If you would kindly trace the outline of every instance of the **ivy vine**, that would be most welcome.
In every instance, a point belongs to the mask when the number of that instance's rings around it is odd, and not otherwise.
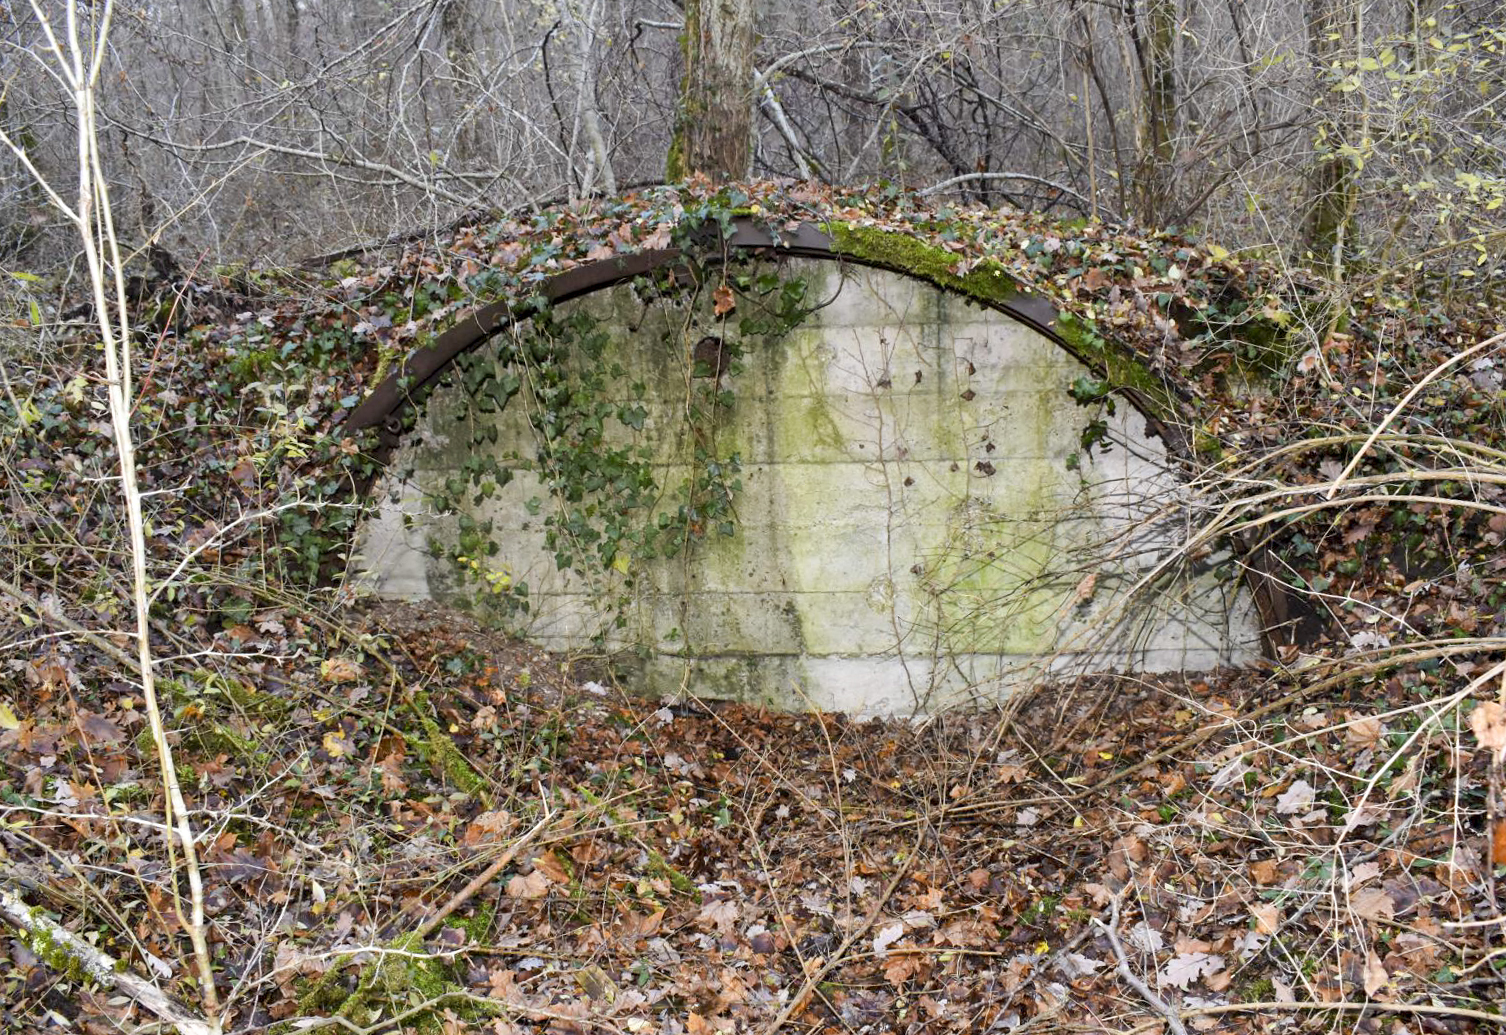
[[[650,427],[650,389],[613,358],[612,330],[581,305],[558,310],[541,304],[530,319],[497,338],[492,349],[475,350],[456,359],[453,381],[467,396],[469,436],[466,459],[428,499],[435,512],[457,515],[458,535],[452,546],[430,541],[431,553],[450,558],[458,581],[482,591],[503,614],[529,611],[528,584],[491,560],[500,552],[495,524],[472,513],[524,469],[533,471],[548,491],[525,502],[530,513],[542,515],[544,544],[558,568],[586,576],[617,628],[625,625],[625,611],[650,561],[680,556],[709,536],[735,536],[743,459],[717,440],[736,402],[733,386],[743,370],[748,347],[772,343],[798,325],[812,311],[806,283],[759,264],[700,266],[635,282],[633,288],[645,306],[678,306],[685,318],[668,339],[634,346],[665,349],[682,359],[686,389],[677,427]],[[523,405],[536,442],[531,457],[500,451],[497,421],[473,418],[496,414],[509,405]],[[662,450],[670,435],[689,472],[676,486],[662,484]],[[703,313],[707,294],[715,302],[713,315]]]

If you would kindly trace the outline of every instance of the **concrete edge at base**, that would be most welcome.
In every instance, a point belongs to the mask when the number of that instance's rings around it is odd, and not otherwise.
[[[927,715],[957,706],[996,704],[1051,680],[1125,671],[1124,657],[1109,665],[1101,654],[1061,654],[1052,658],[990,654],[950,655],[940,659],[857,656],[774,655],[700,656],[694,658],[658,653],[642,656],[625,653],[613,659],[614,668],[643,692],[668,700],[680,700],[688,686],[697,688],[696,696],[786,711],[816,710],[845,713],[860,718]],[[1154,673],[1197,672],[1248,665],[1259,659],[1253,651],[1230,658],[1212,650],[1146,651],[1134,670]]]

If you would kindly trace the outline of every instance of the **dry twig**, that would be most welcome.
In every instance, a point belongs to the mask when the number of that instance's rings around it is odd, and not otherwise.
[[[1128,958],[1118,934],[1124,888],[1112,894],[1111,903],[1111,920],[1107,925],[1095,916],[1091,922],[1107,935],[1116,958],[1116,969],[1119,976],[1137,992],[1145,1002],[1163,1016],[1174,1035],[1187,1035],[1186,1028],[1182,1023],[1180,1014],[1147,985],[1129,966]]]

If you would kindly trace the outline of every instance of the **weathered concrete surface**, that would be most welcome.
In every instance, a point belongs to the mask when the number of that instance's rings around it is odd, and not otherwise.
[[[537,453],[525,390],[498,418],[471,413],[457,388],[437,391],[391,469],[412,474],[387,486],[388,503],[365,529],[360,548],[364,585],[384,596],[445,599],[488,611],[486,595],[458,586],[452,563],[433,556],[427,543],[454,544],[458,521],[428,513],[422,499],[463,463],[476,419],[498,424],[497,455],[521,457],[514,482],[470,512],[493,523],[501,552],[484,563],[530,585],[531,614],[493,617],[550,648],[584,648],[597,633],[612,647],[637,649],[624,671],[644,689],[870,713],[901,713],[1001,695],[1046,671],[1200,669],[1251,660],[1258,649],[1258,627],[1248,598],[1211,575],[1175,579],[1129,600],[1125,591],[1174,553],[1182,487],[1166,468],[1162,443],[1145,435],[1144,419],[1121,401],[1109,422],[1114,448],[1067,469],[1089,415],[1066,390],[1086,369],[1052,342],[1010,319],[897,275],[802,260],[785,265],[782,275],[804,279],[811,301],[825,303],[779,343],[745,342],[744,371],[726,379],[735,404],[702,433],[722,456],[737,451],[743,462],[735,537],[712,536],[640,573],[618,629],[601,605],[622,593],[620,573],[560,572],[542,540],[548,495],[525,463]],[[648,386],[648,419],[638,440],[651,446],[659,484],[670,490],[691,473],[691,437],[685,425],[689,349],[705,332],[721,333],[707,312],[643,303],[623,286],[578,302],[612,328],[611,360]]]

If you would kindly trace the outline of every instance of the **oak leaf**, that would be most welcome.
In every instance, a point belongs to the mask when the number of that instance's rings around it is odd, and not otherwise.
[[[890,947],[906,933],[906,926],[903,921],[897,921],[880,929],[875,936],[873,943],[874,954],[880,957],[886,956]]]
[[[730,931],[740,915],[740,907],[730,899],[717,899],[704,903],[697,917],[697,922],[704,926],[713,926],[723,933]]]
[[[1187,989],[1190,983],[1202,977],[1215,974],[1224,969],[1225,963],[1223,957],[1205,952],[1180,953],[1171,959],[1160,975],[1163,982],[1183,990]]]
[[[1284,792],[1277,797],[1277,813],[1283,815],[1290,815],[1303,812],[1312,807],[1315,800],[1315,789],[1304,780],[1297,780]]]
[[[1394,902],[1387,892],[1378,888],[1366,888],[1355,892],[1350,899],[1351,906],[1355,913],[1369,920],[1387,920],[1393,918],[1395,914]]]
[[[1363,972],[1363,982],[1366,995],[1372,997],[1389,983],[1390,977],[1384,967],[1380,958],[1373,949],[1368,952]]]

